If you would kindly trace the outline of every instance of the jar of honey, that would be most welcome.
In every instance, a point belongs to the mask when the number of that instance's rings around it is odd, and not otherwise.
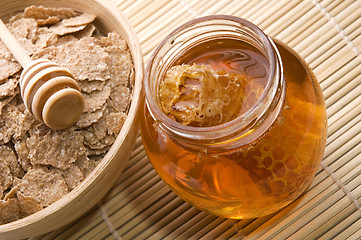
[[[195,19],[177,28],[166,37],[155,50],[149,61],[144,82],[145,97],[141,130],[145,150],[155,170],[176,194],[192,205],[211,214],[227,218],[241,219],[258,217],[272,213],[288,205],[304,192],[312,180],[319,166],[324,151],[327,129],[327,119],[323,96],[316,78],[303,59],[286,45],[268,36],[252,23],[237,17],[221,15],[215,15]]]

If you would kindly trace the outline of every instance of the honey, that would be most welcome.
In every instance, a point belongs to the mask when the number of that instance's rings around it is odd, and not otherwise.
[[[312,180],[322,158],[325,145],[327,127],[325,106],[322,94],[316,78],[305,62],[291,49],[278,41],[266,38],[260,39],[265,42],[272,41],[270,47],[274,53],[276,64],[270,53],[257,45],[260,40],[252,41],[245,37],[238,38],[224,33],[193,43],[176,54],[163,70],[159,70],[154,82],[153,92],[146,89],[146,99],[141,127],[144,146],[153,167],[170,188],[186,201],[196,207],[209,213],[222,217],[239,219],[260,217],[274,212],[288,205],[303,193]],[[211,93],[209,97],[224,100],[224,96],[229,97],[232,108],[219,107],[216,116],[200,120],[185,121],[174,115],[183,113],[176,108],[174,113],[164,111],[164,106],[174,106],[184,98],[178,98],[173,102],[162,94],[166,88],[162,83],[167,77],[166,72],[173,67],[182,66],[202,66],[203,71],[212,71],[221,76],[234,76],[222,79],[229,82],[218,85],[233,84],[234,91],[230,92],[224,89],[219,91],[223,96],[214,97]],[[243,29],[248,27],[256,32],[255,36],[262,35],[256,27],[246,21],[227,16],[211,16],[197,21],[204,25],[205,21],[229,21],[243,24]],[[232,116],[223,121],[219,121],[221,114]],[[234,87],[237,80],[240,87]],[[182,25],[181,30],[188,29]]]

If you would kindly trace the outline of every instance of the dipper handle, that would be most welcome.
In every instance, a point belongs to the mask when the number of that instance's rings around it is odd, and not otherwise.
[[[22,47],[14,36],[6,26],[2,20],[0,18],[0,38],[11,52],[16,59],[21,65],[24,68],[33,61],[32,60],[26,52],[26,50]]]
[[[47,126],[56,130],[67,128],[74,124],[80,117],[83,111],[85,103],[82,95],[79,86],[68,69],[46,60],[41,59],[33,61],[6,26],[0,18],[0,38],[23,68],[19,82],[21,94],[25,105],[29,112],[35,116],[39,120],[45,123]]]

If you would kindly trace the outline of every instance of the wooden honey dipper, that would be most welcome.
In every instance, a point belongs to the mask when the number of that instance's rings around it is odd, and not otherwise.
[[[33,61],[8,29],[0,18],[0,38],[11,52],[23,68],[20,78],[19,84],[22,98],[27,109],[39,120],[43,122],[49,127],[56,130],[67,128],[72,125],[78,120],[84,109],[84,100],[78,84],[68,69],[50,61],[41,59]]]

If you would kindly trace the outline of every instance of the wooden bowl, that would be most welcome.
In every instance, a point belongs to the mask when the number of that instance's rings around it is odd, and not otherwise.
[[[88,177],[79,185],[61,199],[40,211],[22,219],[6,224],[0,226],[0,239],[22,239],[37,236],[51,231],[70,223],[85,213],[97,204],[101,199],[111,188],[115,184],[131,154],[138,132],[138,110],[141,103],[141,93],[143,73],[143,60],[140,45],[134,32],[126,19],[115,6],[104,0],[26,0],[1,0],[0,17],[5,21],[4,17],[17,12],[22,11],[27,7],[33,5],[41,5],[45,7],[64,7],[71,8],[80,12],[86,12],[97,16],[96,23],[97,27],[103,32],[116,31],[127,41],[134,62],[135,78],[135,84],[130,109],[126,120],[121,131],[109,151]]]

